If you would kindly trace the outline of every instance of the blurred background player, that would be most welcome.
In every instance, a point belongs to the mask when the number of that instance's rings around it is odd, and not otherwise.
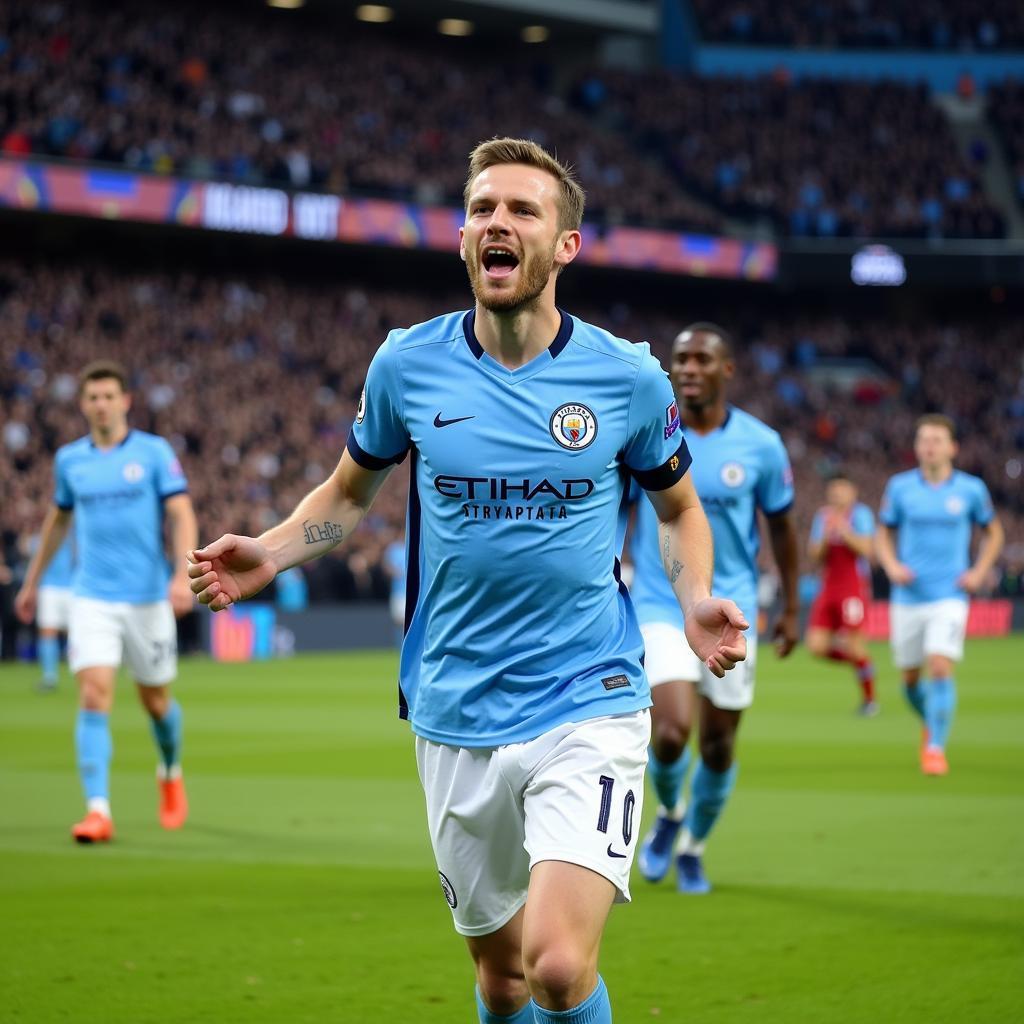
[[[958,449],[953,421],[944,415],[928,414],[917,420],[914,447],[918,468],[892,476],[882,498],[877,539],[878,560],[891,581],[890,628],[894,662],[902,672],[906,698],[925,725],[920,767],[926,775],[944,775],[949,771],[945,751],[957,700],[953,666],[963,658],[970,594],[978,592],[1002,549],[1004,534],[983,480],[953,468]],[[983,535],[974,564],[969,563],[973,526],[980,527]]]
[[[77,559],[69,626],[69,663],[79,685],[80,704],[75,733],[78,767],[87,803],[86,817],[71,828],[73,837],[80,843],[107,842],[114,836],[108,777],[112,746],[109,721],[117,669],[123,659],[135,677],[141,701],[150,718],[159,754],[160,822],[166,829],[180,828],[188,814],[180,763],[182,712],[168,689],[177,672],[176,615],[190,611],[193,601],[185,570],[185,553],[197,543],[196,524],[184,474],[172,448],[163,438],[128,428],[127,415],[131,403],[125,370],[114,362],[98,361],[83,369],[80,379],[80,407],[89,425],[89,434],[59,449],[54,463],[55,495],[15,605],[21,621],[30,622],[38,607],[40,579],[63,541],[74,516]],[[163,524],[166,516],[170,528],[176,571],[172,577],[164,548]]]
[[[812,525],[808,552],[812,561],[821,566],[821,588],[812,605],[806,637],[807,648],[813,656],[850,664],[854,668],[862,694],[860,713],[869,717],[877,714],[874,667],[868,652],[863,628],[870,599],[870,559],[873,553],[875,526],[872,511],[858,500],[857,488],[846,476],[838,474],[829,481],[826,490],[826,504],[816,513]]]
[[[695,894],[710,891],[702,866],[703,848],[735,785],[737,769],[734,759],[737,733],[742,713],[753,700],[758,637],[747,634],[747,660],[722,680],[708,673],[685,640],[683,619],[659,557],[658,525],[651,503],[640,500],[631,547],[635,570],[632,592],[646,647],[645,667],[653,690],[652,746],[648,772],[660,803],[654,825],[641,846],[638,863],[646,879],[658,882],[668,872],[677,835],[676,854],[679,890]],[[773,632],[779,657],[787,657],[798,638],[798,545],[790,511],[794,497],[791,467],[780,435],[756,418],[726,403],[726,388],[735,371],[732,339],[724,329],[712,323],[696,323],[683,330],[673,343],[670,374],[677,402],[665,410],[666,437],[681,425],[694,459],[693,478],[714,535],[713,594],[734,600],[750,623],[758,614],[758,510],[765,516],[784,597],[784,608]],[[680,797],[690,760],[688,745],[694,716],[695,692],[699,695],[699,760],[693,775],[689,808]]]
[[[74,566],[74,536],[69,532],[48,565],[40,580],[36,614],[37,636],[37,653],[41,674],[38,689],[42,692],[51,692],[56,690],[58,683],[60,656],[60,636],[68,631]]]
[[[406,607],[406,545],[403,535],[397,535],[386,547],[383,554],[383,568],[390,581],[389,596],[389,613],[395,628],[396,641],[400,647],[404,632]]]

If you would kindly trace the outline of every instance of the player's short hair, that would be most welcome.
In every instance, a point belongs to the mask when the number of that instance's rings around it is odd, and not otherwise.
[[[844,481],[853,484],[855,483],[848,472],[841,468],[835,468],[827,474],[825,482],[829,484],[836,481]]]
[[[79,375],[79,393],[83,393],[86,383],[91,381],[113,379],[118,381],[122,391],[128,392],[128,374],[123,365],[113,360],[102,359],[92,361],[83,368]]]
[[[949,433],[951,440],[956,441],[957,439],[956,427],[954,421],[949,417],[943,414],[935,413],[930,413],[920,417],[915,424],[915,435],[923,426],[936,426],[945,428]]]
[[[468,208],[472,185],[478,175],[490,167],[511,164],[521,164],[538,168],[552,175],[559,183],[559,230],[579,230],[582,223],[585,205],[585,192],[577,180],[571,166],[562,163],[532,140],[506,137],[492,139],[479,143],[470,154],[468,174],[464,189],[464,206]]]
[[[688,333],[704,333],[716,335],[720,339],[724,353],[729,359],[733,358],[734,350],[734,341],[730,332],[720,325],[709,321],[698,321],[688,325],[679,332],[679,336]]]

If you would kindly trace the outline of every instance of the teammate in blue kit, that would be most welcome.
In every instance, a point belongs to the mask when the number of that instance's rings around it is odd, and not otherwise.
[[[60,658],[60,635],[68,630],[72,592],[72,582],[74,563],[74,543],[72,535],[68,535],[51,560],[40,581],[36,613],[38,658],[41,671],[41,678],[37,688],[42,692],[52,692],[57,690]]]
[[[945,751],[956,703],[954,664],[962,659],[968,614],[968,595],[979,590],[1002,549],[1004,534],[984,482],[952,467],[958,449],[953,421],[942,415],[932,414],[922,417],[916,426],[915,447],[918,468],[891,477],[882,499],[877,536],[878,559],[891,581],[890,632],[895,665],[902,671],[906,699],[925,724],[920,766],[926,775],[944,775],[949,771]],[[973,526],[980,526],[983,536],[974,565],[969,564]]]
[[[746,662],[723,679],[709,672],[687,643],[683,618],[661,565],[658,523],[651,502],[640,500],[631,547],[635,570],[632,591],[646,646],[646,666],[653,693],[651,762],[648,773],[660,803],[654,825],[640,847],[640,871],[650,882],[660,881],[670,870],[674,847],[679,891],[693,895],[710,891],[702,860],[705,843],[732,791],[736,780],[735,744],[742,713],[753,701],[757,636],[748,635]],[[781,437],[761,421],[726,403],[726,387],[735,370],[732,341],[723,327],[698,322],[684,329],[673,343],[670,374],[678,401],[666,413],[666,434],[681,421],[683,435],[694,459],[692,480],[708,516],[714,538],[714,594],[737,603],[748,622],[756,622],[759,536],[757,510],[767,517],[773,553],[781,578],[785,606],[774,630],[778,655],[785,658],[798,639],[798,546],[790,511],[794,496],[790,464]],[[698,704],[700,756],[693,775],[689,806],[681,796],[690,761],[689,738]]]
[[[668,570],[687,613],[688,639],[710,670],[721,676],[743,658],[745,619],[734,603],[709,597],[712,539],[690,479],[687,445],[664,429],[664,410],[673,402],[669,381],[646,346],[632,345],[560,311],[555,304],[556,277],[580,251],[583,192],[567,170],[533,142],[498,138],[478,146],[471,156],[461,243],[476,306],[389,335],[372,361],[347,448],[331,478],[308,495],[286,521],[256,539],[227,535],[191,555],[194,592],[216,612],[259,591],[283,568],[325,553],[355,530],[391,467],[410,455],[406,632],[400,663],[399,710],[411,723],[441,886],[476,966],[479,1021],[609,1023],[612,1007],[596,966],[603,927],[613,902],[629,900],[628,877],[641,809],[651,698],[641,661],[644,647],[627,591],[619,580],[619,513],[630,475],[648,490],[663,526]]]
[[[40,542],[15,603],[22,621],[31,622],[36,609],[39,582],[74,519],[77,558],[69,623],[69,663],[79,686],[80,704],[75,733],[79,772],[87,802],[87,816],[73,827],[72,836],[81,843],[107,842],[114,834],[108,779],[112,748],[109,724],[117,668],[124,659],[134,676],[142,704],[149,715],[159,755],[160,824],[175,830],[185,823],[187,804],[180,766],[182,710],[170,694],[177,658],[175,613],[182,614],[192,608],[193,600],[184,566],[185,553],[197,542],[196,524],[183,471],[170,445],[164,439],[127,427],[130,404],[125,371],[117,363],[98,361],[87,366],[80,376],[80,405],[90,427],[88,435],[59,449],[55,459],[55,498],[42,527]],[[178,570],[172,576],[164,550],[163,518],[169,521]]]

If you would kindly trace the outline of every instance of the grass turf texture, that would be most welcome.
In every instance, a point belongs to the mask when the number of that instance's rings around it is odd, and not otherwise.
[[[115,752],[112,781],[118,840],[108,848],[75,847],[67,831],[82,809],[72,756],[73,686],[65,674],[57,696],[33,694],[34,668],[0,667],[0,1020],[39,1024],[62,1021],[144,1024],[148,1022],[469,1022],[475,1020],[469,959],[453,931],[429,850],[409,733],[395,717],[394,655],[382,653],[224,666],[197,659],[183,664],[177,690],[186,712],[186,766],[193,816],[182,833],[163,833],[156,823],[155,753],[132,688],[123,679],[113,721]],[[796,655],[784,664],[767,652],[761,659],[758,701],[742,727],[739,787],[705,858],[714,894],[689,899],[634,878],[634,905],[612,911],[601,962],[619,1021],[716,1022],[1012,1022],[1024,1014],[1024,638],[971,642],[959,675],[961,702],[946,779],[923,778],[917,769],[918,726],[900,697],[894,673],[880,648],[882,716],[857,719],[852,673]]]

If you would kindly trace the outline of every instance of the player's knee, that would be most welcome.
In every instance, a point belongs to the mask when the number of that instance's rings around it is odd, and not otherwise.
[[[682,755],[689,737],[689,729],[688,724],[681,721],[671,719],[667,721],[659,721],[655,724],[652,737],[652,748],[657,759],[664,764],[670,764],[674,762]]]
[[[903,671],[903,681],[905,686],[914,686],[918,684],[920,677],[920,669],[908,669]]]
[[[586,981],[594,969],[588,958],[574,949],[554,947],[543,950],[526,963],[526,977],[531,991],[546,1008],[557,1010],[565,1010],[574,1007],[585,997]]]
[[[140,688],[140,698],[144,708],[150,716],[158,719],[165,717],[169,709],[170,699],[168,693],[158,690]]]
[[[931,679],[940,679],[945,678],[951,675],[953,670],[953,664],[951,660],[943,656],[933,655],[928,657],[928,674]]]
[[[719,773],[727,771],[732,766],[734,750],[734,738],[732,734],[726,733],[716,733],[702,736],[700,746],[702,760],[707,768]]]
[[[477,981],[483,1001],[492,1013],[499,1016],[512,1016],[527,1002],[530,994],[522,968],[509,965],[500,966],[491,964],[483,960],[477,960]]]
[[[812,656],[819,657],[823,657],[828,654],[829,646],[829,638],[818,631],[811,631],[806,638],[806,645],[809,652]]]

